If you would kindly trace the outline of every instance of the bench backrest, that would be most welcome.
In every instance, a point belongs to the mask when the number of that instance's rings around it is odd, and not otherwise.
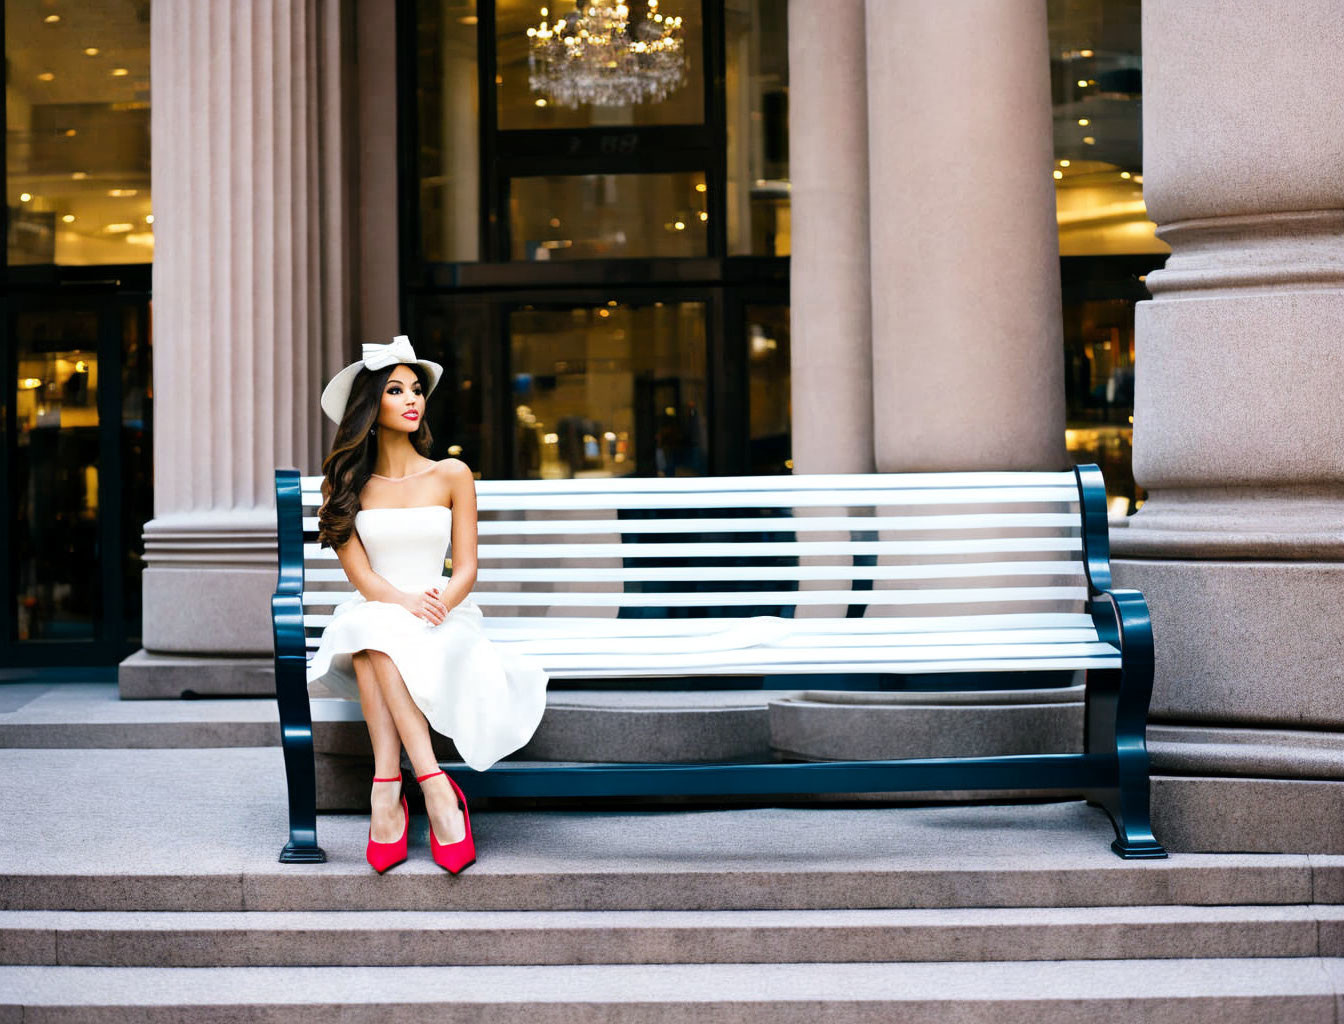
[[[1000,628],[1067,630],[1072,638],[1096,637],[1086,608],[1089,574],[1098,586],[1108,586],[1104,492],[1094,467],[1072,472],[895,474],[764,477],[648,478],[478,481],[478,581],[472,595],[496,635],[511,639],[582,635],[583,623],[601,620],[603,636],[626,630],[631,636],[699,634],[722,628],[725,620],[764,615],[844,623],[846,635],[895,631],[976,634]],[[332,549],[319,549],[315,541],[321,477],[298,479],[302,509],[304,622],[309,650],[315,646],[335,604],[353,593]]]

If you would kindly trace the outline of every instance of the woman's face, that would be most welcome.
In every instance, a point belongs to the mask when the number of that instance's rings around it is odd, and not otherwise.
[[[380,428],[412,433],[419,427],[424,413],[425,401],[422,385],[414,370],[409,366],[402,364],[393,369],[383,391],[377,422]]]

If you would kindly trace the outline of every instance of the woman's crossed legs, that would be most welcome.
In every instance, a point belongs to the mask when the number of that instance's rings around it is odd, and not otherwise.
[[[416,775],[420,776],[440,770],[432,747],[428,723],[411,697],[395,664],[387,654],[374,650],[361,650],[352,656],[364,717],[368,726],[374,754],[374,778],[395,778],[400,772],[400,754],[404,746]],[[465,837],[465,823],[454,792],[446,777],[440,775],[421,783],[429,818],[440,843],[453,843]],[[400,837],[403,826],[400,804],[401,786],[396,783],[373,783],[371,797],[371,835],[376,842],[394,842]]]

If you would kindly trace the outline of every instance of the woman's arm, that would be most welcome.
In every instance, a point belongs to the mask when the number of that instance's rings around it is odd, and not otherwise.
[[[416,595],[401,591],[372,569],[366,552],[356,532],[352,531],[349,540],[335,552],[349,580],[366,600],[400,605],[415,615],[436,625],[443,621],[446,612],[433,590]]]
[[[444,465],[451,492],[452,524],[451,552],[452,562],[452,576],[440,593],[439,597],[446,609],[451,610],[468,596],[476,581],[477,573],[477,502],[473,476],[466,464],[456,459],[449,459]]]

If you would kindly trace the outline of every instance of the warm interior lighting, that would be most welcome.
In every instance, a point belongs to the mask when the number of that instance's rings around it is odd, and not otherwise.
[[[547,107],[547,100],[544,98],[539,98],[535,100],[535,106],[542,108]]]
[[[1125,180],[1129,180],[1132,176],[1131,172],[1125,171],[1120,172],[1120,177]]]
[[[1076,123],[1080,126],[1086,127],[1090,124],[1090,120],[1087,118],[1079,118]]]
[[[88,373],[88,365],[87,361],[81,359],[81,360],[76,361],[74,368],[76,373]]]
[[[85,55],[91,57],[99,55],[100,51],[98,47],[88,47],[83,50]]]
[[[77,130],[72,128],[66,130],[63,134],[67,137],[75,137],[77,134]]]
[[[1060,159],[1059,163],[1061,167],[1066,168],[1071,165],[1071,161],[1068,159]]]
[[[37,76],[40,81],[47,82],[53,81],[55,77],[54,73],[50,72],[42,72]]]
[[[1061,180],[1064,176],[1062,171],[1057,169],[1052,172],[1052,175],[1055,180]]]
[[[62,221],[67,224],[74,222],[75,218],[74,214],[66,214],[62,216]]]
[[[1090,49],[1086,49],[1079,51],[1079,56],[1086,58],[1090,58],[1094,56],[1094,51]]]
[[[707,191],[707,186],[704,182],[696,184],[695,189],[698,193],[703,193]]]
[[[117,188],[108,190],[107,195],[110,197],[132,197],[138,194],[138,189],[131,189]]]
[[[1088,84],[1087,80],[1079,79],[1077,82],[1077,86],[1080,88],[1087,88]]]
[[[38,388],[42,385],[42,381],[38,378],[29,377],[20,380],[19,385],[20,389],[29,390],[33,390]]]
[[[145,217],[145,222],[148,224],[154,224],[154,215],[150,214]]]
[[[1082,140],[1085,145],[1094,145],[1096,140],[1094,136],[1085,136]]]
[[[123,77],[129,75],[129,69],[122,67],[119,67],[111,69],[110,74],[115,77]]]
[[[56,24],[61,20],[61,16],[58,14],[49,14],[43,18],[45,24]]]
[[[76,171],[71,174],[72,180],[83,180],[87,178],[87,172],[80,171]]]
[[[25,192],[20,194],[19,198],[21,202],[29,202],[32,198],[32,194]]]
[[[111,233],[124,233],[134,230],[134,225],[130,223],[122,222],[106,224],[104,231]]]
[[[702,222],[706,222],[708,218],[707,212],[702,211],[697,215]]]

